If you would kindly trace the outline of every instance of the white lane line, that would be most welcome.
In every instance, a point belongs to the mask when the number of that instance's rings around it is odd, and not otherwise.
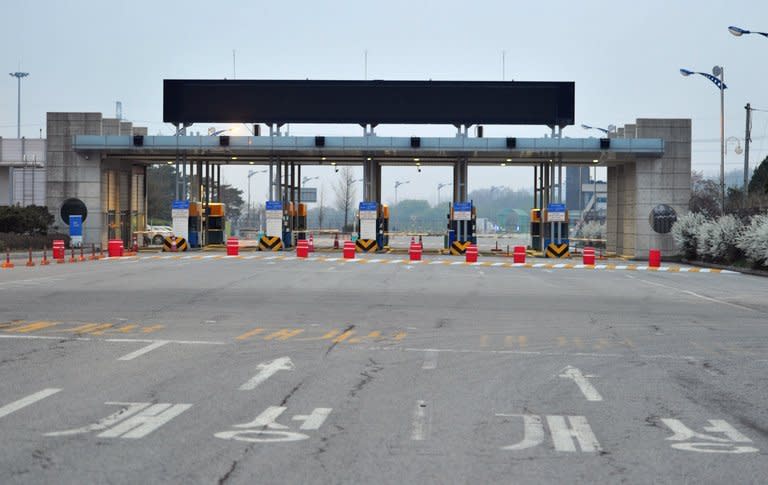
[[[636,278],[630,275],[625,275],[628,277],[636,280],[645,284],[671,289],[710,302],[715,303],[753,312],[761,313],[757,310],[749,307],[710,297],[693,292],[693,291],[681,289],[676,287],[646,280],[640,278]]]
[[[55,336],[24,335],[10,335],[0,334],[0,338],[13,339],[28,339],[51,340],[56,340],[67,341],[71,340],[78,341],[89,341],[94,339],[83,337],[69,337],[63,336],[59,337]]]
[[[494,267],[501,266],[506,263],[504,263],[496,262],[498,263],[492,263],[494,264],[490,265]]]
[[[407,260],[398,259],[394,259],[389,261],[389,265],[390,264],[407,263]]]
[[[158,340],[140,349],[125,355],[117,359],[121,361],[127,361],[132,360],[151,351],[166,345],[170,342],[166,340]]]
[[[573,380],[587,400],[595,402],[604,400],[600,394],[588,380],[587,377],[593,377],[591,376],[585,376],[579,369],[569,365],[565,367],[560,375],[561,378],[567,378]]]
[[[427,431],[427,423],[426,402],[423,400],[417,400],[413,418],[411,439],[419,441],[426,439]]]
[[[385,260],[381,259],[372,259],[368,261],[370,262],[368,263],[379,263]]]
[[[455,262],[451,262],[450,265],[461,265],[465,263],[464,261],[453,261]]]
[[[160,341],[176,344],[199,345],[224,345],[226,342],[218,341],[207,341],[185,340],[168,340],[146,339],[118,338],[112,338],[108,339],[104,339],[104,341],[109,342],[123,342],[146,343],[152,343]]]
[[[47,388],[8,404],[0,408],[0,418],[4,417],[48,397],[61,391],[63,389],[55,388]]]
[[[250,256],[246,256],[242,259],[251,260],[257,258],[257,255],[248,255]]]
[[[423,365],[421,369],[428,370],[436,369],[437,365],[438,352],[431,350],[425,352]]]
[[[442,264],[446,261],[444,260],[436,260],[431,262],[430,261],[429,265],[435,265]]]
[[[533,268],[538,268],[546,266],[546,264],[544,263],[537,263],[532,265]]]
[[[289,357],[282,357],[271,361],[261,363],[257,365],[258,373],[239,387],[239,390],[252,390],[281,370],[294,370],[295,366]]]

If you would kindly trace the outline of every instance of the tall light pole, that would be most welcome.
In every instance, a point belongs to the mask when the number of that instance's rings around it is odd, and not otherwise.
[[[725,147],[724,124],[724,90],[728,88],[724,82],[724,67],[716,65],[712,70],[712,74],[701,72],[697,72],[686,69],[680,69],[681,75],[688,77],[693,74],[698,74],[703,76],[713,82],[720,92],[721,109],[720,112],[720,133],[721,143],[720,156],[721,160],[720,173],[721,205],[721,210],[725,212],[725,192],[724,169]]]
[[[747,103],[745,107],[746,113],[746,123],[745,146],[744,154],[743,197],[744,207],[747,207],[748,203],[749,159],[749,145],[751,141],[751,111],[761,111],[751,107],[750,103]],[[758,34],[768,39],[768,33],[756,31],[754,32],[735,26],[729,26],[728,31],[733,35],[737,37],[747,34]]]
[[[251,177],[256,174],[262,173],[266,173],[268,171],[265,169],[263,170],[249,170],[247,177],[248,185],[248,217],[247,219],[249,226],[252,224],[252,216],[251,193]]]
[[[395,181],[394,185],[395,193],[395,205],[399,204],[398,203],[398,194],[397,196],[398,187],[402,185],[410,183],[410,181]]]
[[[13,73],[9,73],[10,76],[17,78],[17,82],[18,86],[17,91],[18,92],[17,97],[17,138],[21,138],[20,133],[20,116],[21,94],[21,82],[22,78],[27,77],[30,73],[22,72],[15,72]]]
[[[439,206],[440,202],[440,192],[443,187],[451,186],[453,184],[451,183],[439,183],[437,186],[437,203]]]

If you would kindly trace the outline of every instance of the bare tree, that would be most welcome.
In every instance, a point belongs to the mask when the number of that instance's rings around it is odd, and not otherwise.
[[[324,213],[324,185],[321,185],[319,193],[319,201],[318,199],[319,205],[317,215],[318,219],[318,223],[319,229],[323,229]]]
[[[351,167],[345,166],[339,172],[339,179],[334,187],[334,191],[336,196],[336,205],[338,209],[344,213],[344,225],[343,230],[346,231],[351,230],[348,223],[349,219],[349,213],[354,203],[355,193],[355,185],[354,173]]]

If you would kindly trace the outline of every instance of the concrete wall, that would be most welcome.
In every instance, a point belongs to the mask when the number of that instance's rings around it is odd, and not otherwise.
[[[608,250],[637,259],[647,259],[649,248],[661,249],[663,256],[673,256],[677,252],[671,235],[654,232],[649,219],[652,211],[659,204],[665,204],[673,208],[679,217],[687,212],[690,195],[691,160],[691,121],[687,119],[638,119],[636,124],[629,124],[618,130],[616,136],[644,138],[662,138],[665,142],[664,156],[658,159],[640,159],[608,167],[608,211],[607,218]]]

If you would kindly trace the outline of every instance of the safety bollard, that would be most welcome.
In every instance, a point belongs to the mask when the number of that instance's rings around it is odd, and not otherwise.
[[[79,261],[81,262],[85,262],[86,260],[85,256],[84,255],[84,250],[82,245],[80,246],[80,250]]]
[[[95,243],[92,243],[92,253],[89,259],[93,261],[99,259],[96,253]]]
[[[310,234],[310,237],[308,243],[308,251],[309,253],[313,253],[315,250],[314,245],[314,241],[313,234]]]
[[[307,258],[309,253],[309,244],[307,240],[303,239],[298,239],[296,247],[296,256],[299,258]]]
[[[32,260],[32,249],[30,246],[29,251],[29,255],[28,260],[26,264],[27,267],[34,267],[35,265],[35,264]]]
[[[4,269],[9,269],[14,268],[14,264],[10,261],[9,249],[6,252],[6,257],[5,262],[3,262],[0,266]]]
[[[471,243],[466,249],[465,254],[467,263],[476,263],[478,258],[478,249],[475,243]]]
[[[339,241],[338,234],[337,232],[334,236],[334,240],[333,247],[335,249],[339,249]]]
[[[44,244],[43,252],[43,256],[42,259],[40,263],[41,266],[50,264],[49,260],[47,258],[47,248]]]
[[[227,239],[226,246],[226,252],[227,256],[239,256],[239,241],[236,237],[231,237]]]
[[[74,263],[77,262],[77,258],[75,256],[75,249],[73,245],[71,248],[71,256],[69,260],[70,263]]]
[[[422,248],[420,243],[411,243],[409,251],[410,261],[421,261],[422,252]]]
[[[521,264],[525,263],[526,255],[526,250],[525,246],[515,246],[513,252],[513,262],[516,263]]]
[[[355,251],[356,253],[355,243],[351,241],[347,240],[348,241],[344,241],[343,256],[344,259],[355,259]]]
[[[649,249],[649,260],[648,266],[651,267],[656,268],[660,267],[661,261],[661,253],[659,249]]]
[[[583,264],[589,266],[595,266],[595,249],[592,247],[583,247]]]
[[[422,236],[420,234],[419,236],[419,240],[418,242],[420,250],[423,250]]]

